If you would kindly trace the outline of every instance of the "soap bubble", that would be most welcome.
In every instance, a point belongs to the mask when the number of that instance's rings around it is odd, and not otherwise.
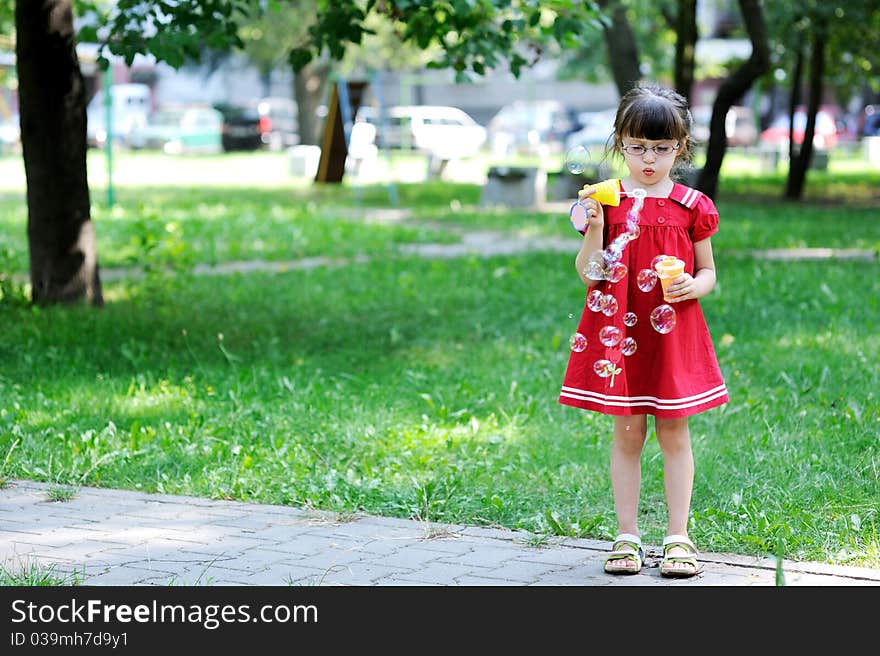
[[[662,254],[655,256],[652,260],[649,267],[653,270],[656,269],[656,265],[661,261],[668,257],[668,256],[664,254]]]
[[[595,373],[602,378],[606,378],[612,375],[615,368],[614,363],[606,359],[600,359],[595,362],[593,368]]]
[[[604,280],[606,277],[606,272],[605,268],[601,262],[601,255],[599,258],[591,257],[587,264],[583,270],[584,276],[592,280]]]
[[[565,167],[568,172],[574,175],[580,175],[586,170],[591,160],[589,152],[582,146],[576,146],[571,148],[566,152],[565,161]]]
[[[620,343],[622,336],[622,331],[615,326],[608,325],[600,329],[599,334],[599,339],[602,344],[607,347],[613,347]]]
[[[605,251],[605,259],[608,264],[618,261],[621,258],[623,249],[628,241],[625,233],[623,233],[616,238],[615,238]]]
[[[587,305],[590,310],[594,312],[600,312],[602,309],[602,303],[604,295],[599,289],[592,289],[587,296]]]
[[[650,317],[651,324],[658,333],[663,334],[667,334],[673,330],[676,324],[676,314],[673,308],[669,304],[664,304],[657,307],[651,312]]]
[[[601,306],[601,310],[604,315],[610,317],[614,315],[618,310],[618,301],[611,294],[607,294],[602,297]]]
[[[626,265],[618,261],[611,265],[606,272],[606,278],[609,282],[616,283],[623,279],[627,275],[628,269]]]
[[[645,292],[649,292],[654,289],[658,278],[656,271],[645,268],[638,272],[637,279],[637,284],[640,289]]]
[[[571,335],[569,342],[572,351],[577,352],[582,352],[586,349],[587,345],[587,339],[581,333],[577,332]]]
[[[638,321],[638,318],[636,314],[632,312],[628,312],[623,316],[623,321],[626,326],[631,327],[635,326]]]
[[[637,344],[635,339],[631,337],[627,337],[622,341],[621,346],[621,351],[625,356],[629,356],[635,353],[637,349]]]

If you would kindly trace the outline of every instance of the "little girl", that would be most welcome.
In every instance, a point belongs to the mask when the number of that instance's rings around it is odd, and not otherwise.
[[[697,552],[687,533],[694,469],[687,417],[728,402],[728,395],[698,300],[713,289],[716,279],[710,236],[718,230],[718,213],[711,199],[698,191],[675,182],[669,177],[674,165],[689,158],[689,132],[691,119],[686,100],[674,91],[643,83],[624,95],[616,112],[613,149],[625,162],[630,174],[619,182],[622,199],[619,206],[599,205],[588,185],[578,194],[588,220],[582,245],[576,259],[577,272],[589,291],[573,346],[559,399],[561,403],[614,416],[610,471],[619,532],[604,566],[606,573],[639,573],[644,556],[637,521],[641,469],[640,462],[647,429],[647,415],[653,415],[657,439],[663,456],[665,490],[668,509],[668,534],[664,541],[660,575],[686,577],[698,573]],[[652,265],[663,255],[677,257],[685,262],[684,272],[673,279],[663,294]],[[613,245],[610,265],[616,274],[596,276],[591,265]]]

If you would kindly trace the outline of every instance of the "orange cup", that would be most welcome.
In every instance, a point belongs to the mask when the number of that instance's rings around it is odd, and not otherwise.
[[[666,291],[671,281],[681,275],[684,271],[685,262],[677,257],[671,256],[666,256],[655,265],[655,269],[659,277],[664,294],[664,301],[670,302],[671,298],[666,295]]]

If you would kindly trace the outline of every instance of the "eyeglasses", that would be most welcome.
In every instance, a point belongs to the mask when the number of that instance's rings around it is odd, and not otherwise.
[[[646,152],[650,150],[654,152],[656,156],[661,157],[667,156],[679,149],[681,143],[678,143],[673,146],[666,144],[661,144],[649,147],[639,144],[621,145],[621,149],[628,154],[634,156],[643,156]]]

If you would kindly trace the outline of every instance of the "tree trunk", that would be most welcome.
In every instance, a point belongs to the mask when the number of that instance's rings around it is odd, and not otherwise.
[[[802,144],[796,157],[790,160],[789,172],[786,187],[785,197],[789,199],[799,199],[802,195],[807,174],[813,153],[813,139],[815,132],[816,118],[821,101],[823,89],[824,65],[824,58],[826,39],[823,30],[820,26],[814,34],[813,45],[810,61],[810,80],[807,112],[805,130]]]
[[[694,81],[695,57],[695,48],[698,35],[696,17],[696,0],[678,0],[678,13],[676,19],[676,30],[677,34],[674,69],[674,82],[676,90],[690,102],[692,89]]]
[[[626,7],[618,0],[599,0],[598,4],[604,10],[610,9],[612,23],[610,27],[603,27],[603,31],[608,59],[611,70],[619,95],[622,96],[639,82],[641,74],[639,53],[633,30],[626,16]]]
[[[719,173],[727,147],[726,128],[726,115],[733,103],[745,94],[754,82],[769,69],[770,62],[768,37],[761,7],[761,0],[739,0],[740,8],[752,47],[750,58],[745,62],[724,81],[719,90],[714,103],[710,125],[710,133],[705,166],[700,172],[696,186],[700,190],[712,198],[717,190]]]
[[[319,60],[309,64],[299,71],[294,71],[294,95],[297,105],[300,143],[311,145],[320,145],[320,123],[317,113],[320,104],[325,101],[328,79],[331,68],[330,62]]]
[[[795,157],[794,122],[797,108],[801,103],[801,89],[803,74],[803,49],[798,47],[795,56],[794,70],[792,74],[788,109],[789,125],[788,140],[789,170]]]
[[[16,0],[15,15],[17,37],[16,49],[23,156],[27,183],[28,229],[32,302],[39,304],[67,303],[85,300],[96,306],[104,305],[98,267],[95,231],[90,215],[90,202],[87,178],[85,88],[76,53],[71,0]]]

